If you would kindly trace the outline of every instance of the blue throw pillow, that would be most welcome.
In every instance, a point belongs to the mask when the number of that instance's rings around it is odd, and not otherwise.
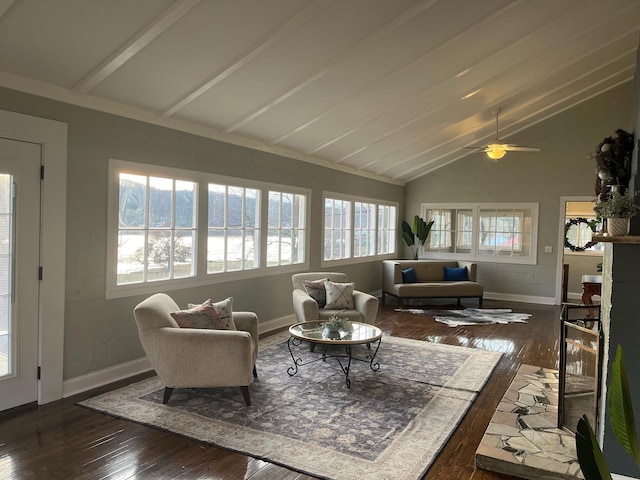
[[[418,281],[415,271],[413,267],[410,267],[402,271],[402,279],[403,283],[417,283]]]
[[[463,267],[457,268],[448,267],[444,267],[444,281],[465,281],[469,280],[468,275],[467,266]]]

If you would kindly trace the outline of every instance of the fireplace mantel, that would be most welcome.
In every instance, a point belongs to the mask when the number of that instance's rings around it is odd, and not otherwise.
[[[602,234],[594,234],[592,237],[592,241],[597,242],[623,243],[630,244],[640,244],[640,236],[633,235],[621,236],[613,236]]]

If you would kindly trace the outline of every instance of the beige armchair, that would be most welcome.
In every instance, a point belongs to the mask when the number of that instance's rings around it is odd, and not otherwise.
[[[331,282],[342,283],[348,283],[347,275],[343,273],[333,272],[306,272],[292,275],[293,291],[292,295],[294,311],[298,321],[299,322],[328,319],[332,315],[339,314],[341,317],[356,321],[373,324],[377,315],[379,301],[375,296],[356,290],[353,291],[353,298],[354,308],[336,310],[321,308],[316,301],[307,294],[303,282],[305,280],[315,281],[326,278]]]
[[[135,306],[134,314],[143,348],[152,366],[165,386],[163,403],[166,404],[175,388],[239,386],[246,404],[250,405],[249,385],[257,374],[255,366],[258,349],[258,318],[253,312],[233,312],[232,316],[237,330],[221,330],[186,328],[180,328],[170,314],[179,310],[178,306],[167,294],[155,294]]]

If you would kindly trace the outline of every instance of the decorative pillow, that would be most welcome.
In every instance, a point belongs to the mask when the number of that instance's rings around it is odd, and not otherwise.
[[[417,283],[418,281],[415,271],[413,267],[410,267],[402,271],[402,282],[405,283]]]
[[[444,267],[444,281],[468,281],[468,273],[466,265],[465,267],[456,268],[450,267]]]
[[[336,283],[326,280],[324,283],[326,291],[326,304],[323,308],[332,310],[343,309],[353,309],[354,307],[353,297],[354,283]]]
[[[315,281],[309,280],[303,280],[303,285],[308,295],[315,300],[320,308],[324,307],[326,303],[326,291],[324,282],[328,280],[327,278],[323,278]]]
[[[224,325],[219,329],[238,330],[233,320],[232,309],[233,298],[230,297],[226,299],[218,302],[214,302],[210,299],[207,300],[200,305],[192,304],[188,304],[188,308],[191,309],[202,306],[208,306],[214,309],[219,318],[219,324]],[[215,328],[213,327],[190,327],[193,328]],[[181,327],[184,327],[180,323],[176,317],[176,320]]]

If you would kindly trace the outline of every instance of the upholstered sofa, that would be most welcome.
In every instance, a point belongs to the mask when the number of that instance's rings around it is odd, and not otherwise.
[[[459,306],[462,298],[477,298],[482,307],[484,287],[476,282],[477,272],[477,264],[471,262],[455,261],[409,260],[383,260],[382,265],[382,304],[384,304],[386,294],[398,298],[401,305],[410,299],[439,298],[456,298]]]

